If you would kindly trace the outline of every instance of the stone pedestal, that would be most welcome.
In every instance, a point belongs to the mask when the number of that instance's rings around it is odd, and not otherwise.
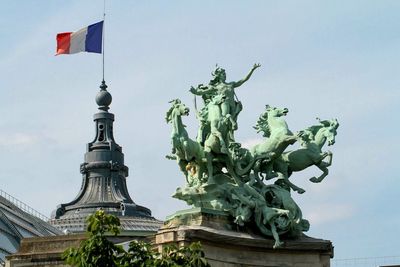
[[[253,267],[257,266],[280,267],[330,267],[330,260],[333,256],[333,247],[330,241],[303,236],[299,239],[289,240],[282,239],[285,243],[280,249],[273,249],[274,240],[265,238],[254,234],[241,232],[234,230],[223,213],[209,213],[199,210],[189,210],[187,211],[179,212],[170,218],[156,235],[156,244],[160,250],[166,244],[186,245],[192,242],[200,241],[206,256],[212,267]],[[180,224],[184,222],[186,225]]]

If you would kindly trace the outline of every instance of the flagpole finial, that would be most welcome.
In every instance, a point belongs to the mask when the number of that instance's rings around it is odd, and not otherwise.
[[[112,97],[110,93],[106,90],[108,86],[106,84],[104,80],[103,80],[100,86],[100,91],[96,96],[95,100],[99,107],[99,110],[102,110],[107,112],[112,101]]]
[[[104,79],[103,79],[100,86],[101,91],[103,91],[107,89],[108,87],[105,82]]]

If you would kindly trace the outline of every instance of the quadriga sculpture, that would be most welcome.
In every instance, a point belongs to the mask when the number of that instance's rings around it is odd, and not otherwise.
[[[167,111],[166,119],[173,127],[171,136],[172,154],[166,158],[176,159],[181,170],[185,175],[187,183],[176,190],[174,197],[185,201],[194,207],[212,209],[225,214],[235,226],[276,239],[274,249],[282,246],[281,236],[299,237],[310,228],[308,221],[302,218],[302,212],[290,195],[291,190],[304,194],[304,189],[298,187],[289,181],[290,175],[314,164],[324,172],[317,178],[311,178],[311,182],[321,182],[328,173],[327,167],[331,166],[332,152],[321,152],[324,144],[327,140],[329,145],[334,145],[336,132],[339,125],[337,120],[319,120],[319,124],[293,134],[284,119],[289,109],[266,106],[255,127],[265,138],[262,142],[248,149],[244,148],[235,140],[234,133],[238,128],[237,118],[243,107],[233,90],[245,83],[260,65],[256,63],[244,79],[237,82],[226,82],[226,71],[218,66],[212,74],[213,78],[208,85],[199,85],[190,89],[193,94],[203,98],[203,106],[196,112],[199,123],[198,135],[195,140],[190,138],[181,117],[189,115],[189,109],[178,99],[171,101],[171,108]],[[300,148],[289,151],[285,149],[290,145],[294,145],[300,142]],[[265,183],[276,177],[274,185]]]

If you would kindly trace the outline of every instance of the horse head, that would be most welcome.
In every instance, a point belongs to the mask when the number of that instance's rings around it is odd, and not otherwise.
[[[334,144],[335,142],[335,137],[337,134],[337,129],[339,126],[337,119],[325,120],[320,120],[318,117],[317,119],[320,123],[320,125],[310,127],[311,132],[314,132],[314,138],[317,143],[319,141],[315,139],[323,139],[327,141],[329,146]]]
[[[288,110],[287,108],[283,108],[271,107],[268,105],[266,107],[266,112],[267,116],[272,117],[277,117],[286,116],[288,112]]]
[[[286,116],[288,112],[288,108],[282,108],[272,107],[268,105],[266,105],[266,109],[260,116],[257,122],[256,126],[252,127],[257,130],[257,133],[262,132],[264,137],[270,137],[271,133],[271,121],[276,120],[274,121],[278,121],[276,119],[283,116]],[[280,126],[287,129],[287,124],[283,121],[282,120],[283,124],[283,125]]]
[[[184,106],[186,105],[182,103],[180,99],[175,99],[171,101],[168,103],[172,103],[172,104],[171,108],[167,111],[166,115],[166,119],[167,123],[171,122],[174,117],[179,116],[188,116],[190,111],[188,107]]]
[[[329,146],[334,144],[335,142],[335,137],[337,134],[337,128],[339,127],[339,123],[338,123],[337,119],[333,119],[328,122],[330,122],[328,127],[326,127],[326,135],[327,141]]]

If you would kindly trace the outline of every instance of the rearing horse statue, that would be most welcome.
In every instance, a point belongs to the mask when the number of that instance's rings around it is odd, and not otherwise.
[[[267,105],[266,110],[260,117],[255,128],[258,132],[262,132],[264,137],[268,137],[265,141],[250,148],[250,152],[254,157],[258,155],[273,152],[278,156],[283,153],[287,146],[296,142],[297,138],[288,128],[287,124],[283,117],[287,115],[289,109],[285,108],[281,109],[282,108],[271,107]]]
[[[264,137],[268,137],[263,142],[250,148],[249,151],[255,161],[254,166],[251,166],[255,173],[255,178],[259,179],[259,173],[265,173],[267,177],[271,178],[277,175],[273,173],[272,162],[281,155],[288,146],[296,142],[299,136],[294,134],[290,131],[286,122],[283,116],[286,116],[288,112],[288,108],[283,108],[271,107],[267,104],[266,110],[260,117],[255,127],[254,127],[258,132],[262,132]]]
[[[172,107],[167,111],[166,115],[166,119],[167,123],[172,123],[173,128],[171,136],[172,144],[173,147],[172,152],[173,156],[167,156],[167,158],[177,160],[181,170],[188,178],[188,171],[193,171],[193,164],[189,164],[195,162],[197,166],[201,170],[196,170],[198,179],[202,179],[203,168],[201,167],[205,164],[203,162],[205,159],[204,150],[200,144],[189,138],[188,134],[185,128],[186,127],[182,122],[182,116],[189,116],[189,109],[178,99],[176,99],[169,102],[172,103]]]
[[[298,187],[292,183],[288,179],[293,172],[301,171],[313,165],[319,168],[323,173],[318,178],[314,177],[309,179],[311,182],[318,183],[322,181],[328,174],[328,168],[332,162],[332,154],[330,151],[322,152],[322,148],[327,141],[329,146],[335,144],[335,137],[337,133],[337,129],[339,126],[337,119],[327,120],[322,121],[318,119],[320,123],[319,125],[312,126],[304,130],[301,136],[302,141],[300,142],[301,148],[297,150],[285,152],[278,159],[274,161],[274,171],[278,173],[279,177],[284,179],[285,183],[291,188],[299,193],[305,193],[304,189]],[[329,160],[324,161],[325,157]]]

